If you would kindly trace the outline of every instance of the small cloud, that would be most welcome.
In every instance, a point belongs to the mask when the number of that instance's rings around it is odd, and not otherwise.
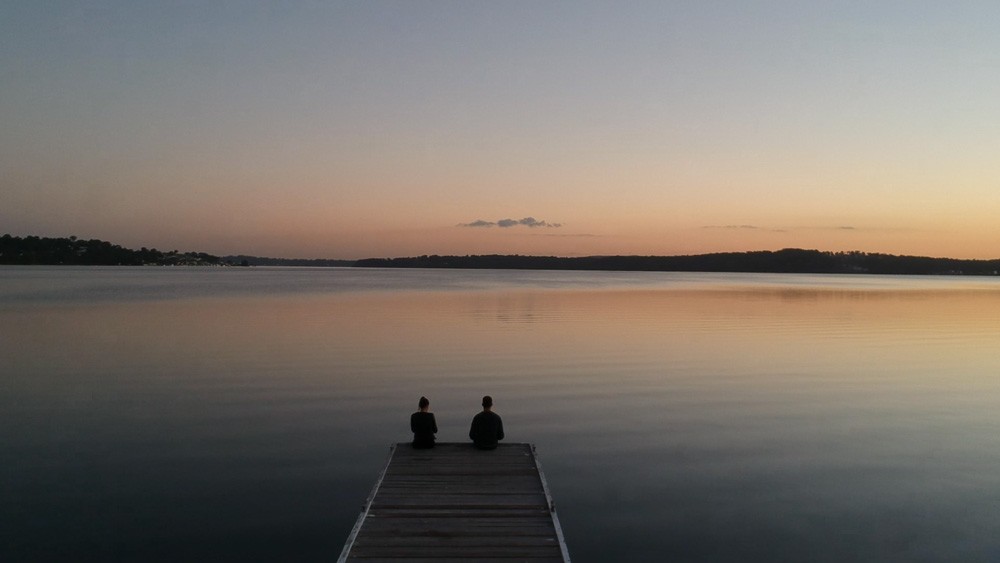
[[[533,217],[527,217],[517,220],[509,218],[503,219],[493,222],[492,221],[478,220],[468,223],[460,223],[459,226],[464,227],[488,227],[497,226],[503,228],[509,228],[519,226],[526,226],[530,228],[544,227],[547,228],[557,228],[563,225],[559,223],[552,223],[542,220],[538,220]]]
[[[813,225],[809,226],[802,226],[794,227],[798,230],[827,231],[870,231],[866,228],[860,228],[848,225],[842,225],[838,226],[834,225]]]
[[[777,228],[770,228],[747,224],[731,224],[729,225],[710,225],[701,227],[704,229],[738,230],[752,230],[766,232],[782,233],[789,232],[785,229]]]
[[[561,227],[561,224],[555,223],[548,223],[545,221],[539,221],[532,217],[527,217],[518,221],[519,224],[527,226],[531,228],[539,227],[543,227],[556,228]]]
[[[742,224],[744,225],[712,225],[701,227],[707,229],[723,229],[734,230],[738,229],[749,230],[756,230],[761,228],[753,225]]]

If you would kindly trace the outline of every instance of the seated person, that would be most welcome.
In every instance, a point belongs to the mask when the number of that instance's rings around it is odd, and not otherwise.
[[[491,396],[484,396],[482,401],[483,411],[477,414],[473,419],[469,434],[474,443],[477,448],[489,450],[495,449],[498,445],[498,441],[504,438],[503,424],[500,416],[492,411],[493,402]]]
[[[436,424],[434,414],[429,412],[429,400],[425,397],[420,397],[418,404],[419,410],[411,415],[411,430],[414,434],[414,436],[412,444],[414,448],[434,448],[435,435],[438,430]]]

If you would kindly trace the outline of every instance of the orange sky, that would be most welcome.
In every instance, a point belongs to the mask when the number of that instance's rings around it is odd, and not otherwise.
[[[0,30],[7,39],[0,53],[0,170],[0,231],[18,235],[94,237],[129,246],[292,257],[351,258],[424,254],[679,254],[795,247],[973,258],[1000,258],[1000,112],[999,5],[989,2],[934,6],[840,3],[783,6],[639,2],[624,11],[606,3],[474,5],[380,3],[325,6],[162,7],[70,3],[0,7]],[[528,218],[548,226],[499,225]]]

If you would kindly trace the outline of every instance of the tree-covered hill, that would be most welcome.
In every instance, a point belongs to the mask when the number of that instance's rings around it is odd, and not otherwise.
[[[0,264],[11,265],[204,265],[220,265],[220,257],[194,252],[180,253],[175,250],[168,252],[143,247],[139,250],[131,250],[109,242],[95,239],[83,240],[76,237],[62,238],[49,238],[33,236],[17,237],[6,234],[0,238]]]
[[[778,251],[764,251],[677,256],[597,256],[572,258],[508,255],[440,256],[435,255],[404,258],[366,259],[356,262],[356,267],[407,267],[430,268],[506,269],[587,270],[645,271],[753,272],[768,273],[844,273],[934,275],[997,275],[1000,270],[1000,260],[970,260],[889,255],[859,252],[825,252],[817,250],[785,249]]]

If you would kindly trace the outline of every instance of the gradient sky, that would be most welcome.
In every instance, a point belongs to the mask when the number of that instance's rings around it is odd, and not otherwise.
[[[293,257],[349,258],[427,254],[680,254],[793,247],[981,258],[1000,256],[1000,2],[842,1],[538,2],[129,2],[9,1],[0,3],[0,234],[102,238],[125,246]]]

